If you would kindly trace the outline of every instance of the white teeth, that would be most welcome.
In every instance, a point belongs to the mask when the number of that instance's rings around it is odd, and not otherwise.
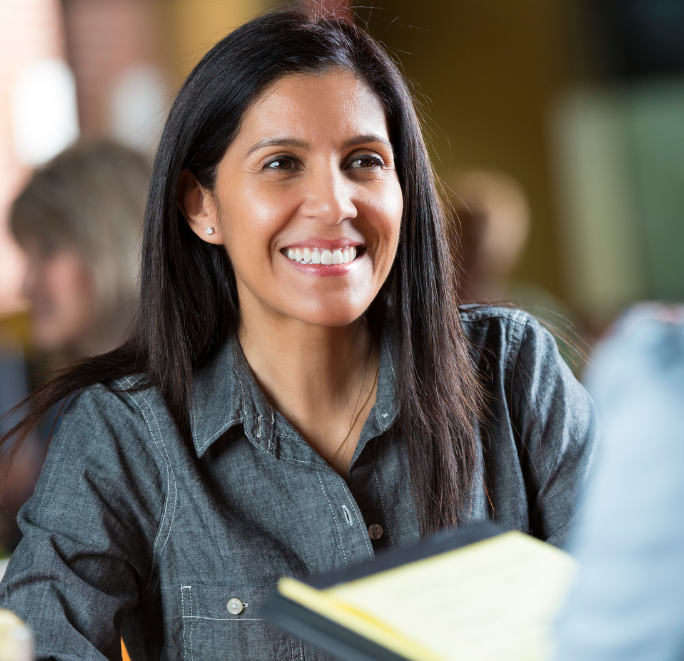
[[[353,247],[342,247],[333,250],[303,247],[305,248],[291,248],[287,249],[285,254],[290,260],[306,264],[338,265],[353,262],[356,258],[358,254],[357,248]]]

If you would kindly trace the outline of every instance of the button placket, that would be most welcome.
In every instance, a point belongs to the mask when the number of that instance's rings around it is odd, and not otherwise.
[[[333,521],[340,539],[342,552],[345,557],[345,563],[349,564],[354,561],[359,561],[374,557],[374,551],[369,539],[362,514],[347,483],[331,468],[329,474],[327,471],[319,473],[318,477],[333,515]],[[342,521],[347,525],[343,527],[338,525]],[[335,521],[335,509],[337,513],[337,521]],[[325,483],[322,476],[326,477]],[[342,516],[338,516],[341,510]],[[336,502],[335,508],[332,503]]]

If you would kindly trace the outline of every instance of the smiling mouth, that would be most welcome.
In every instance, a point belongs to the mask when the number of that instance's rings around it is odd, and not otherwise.
[[[306,247],[302,248],[289,248],[282,251],[285,256],[292,261],[304,264],[336,265],[345,264],[352,262],[360,257],[365,249],[363,246],[353,247],[345,247],[326,249],[310,248]]]

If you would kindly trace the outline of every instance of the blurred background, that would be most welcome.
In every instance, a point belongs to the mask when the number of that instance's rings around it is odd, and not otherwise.
[[[435,166],[457,215],[453,226],[462,234],[463,300],[508,300],[530,308],[591,344],[627,306],[639,300],[682,301],[684,292],[684,0],[421,0],[392,0],[363,4],[349,0],[318,0],[315,4],[353,18],[387,46],[412,82],[425,122]],[[134,150],[150,163],[168,108],[185,76],[208,48],[241,22],[283,2],[276,0],[0,0],[0,413],[21,398],[48,369],[71,357],[107,349],[114,337],[93,336],[60,341],[41,333],[36,323],[38,266],[58,249],[41,245],[36,233],[23,236],[12,204],[34,175],[67,147],[107,137],[106,145]],[[59,266],[81,289],[81,300],[94,307],[100,304],[87,291],[92,265],[74,248],[76,266]],[[146,185],[143,165],[138,178],[128,185],[129,215],[140,219],[134,202]],[[33,474],[29,468],[19,482],[30,492]],[[49,316],[50,300],[46,293],[42,315]],[[117,175],[103,173],[101,181],[114,181]],[[4,504],[11,520],[14,506]],[[70,200],[80,207],[80,193]]]

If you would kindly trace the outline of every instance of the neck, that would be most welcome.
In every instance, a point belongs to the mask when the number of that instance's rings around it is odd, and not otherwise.
[[[248,362],[257,380],[273,405],[283,413],[291,408],[285,404],[290,400],[296,400],[301,411],[321,411],[321,403],[325,402],[334,407],[341,402],[345,404],[354,382],[370,371],[369,360],[372,352],[371,339],[365,321],[359,320],[344,327],[328,327],[314,326],[293,320],[288,323],[260,324],[241,323],[238,337]]]
[[[371,409],[362,406],[370,393],[379,361],[379,353],[373,345],[368,327],[362,319],[341,327],[314,326],[291,318],[283,318],[275,315],[247,313],[242,309],[242,319],[238,337],[249,365],[257,381],[272,405],[289,420],[302,435],[324,458],[329,459],[340,444],[360,408]]]

